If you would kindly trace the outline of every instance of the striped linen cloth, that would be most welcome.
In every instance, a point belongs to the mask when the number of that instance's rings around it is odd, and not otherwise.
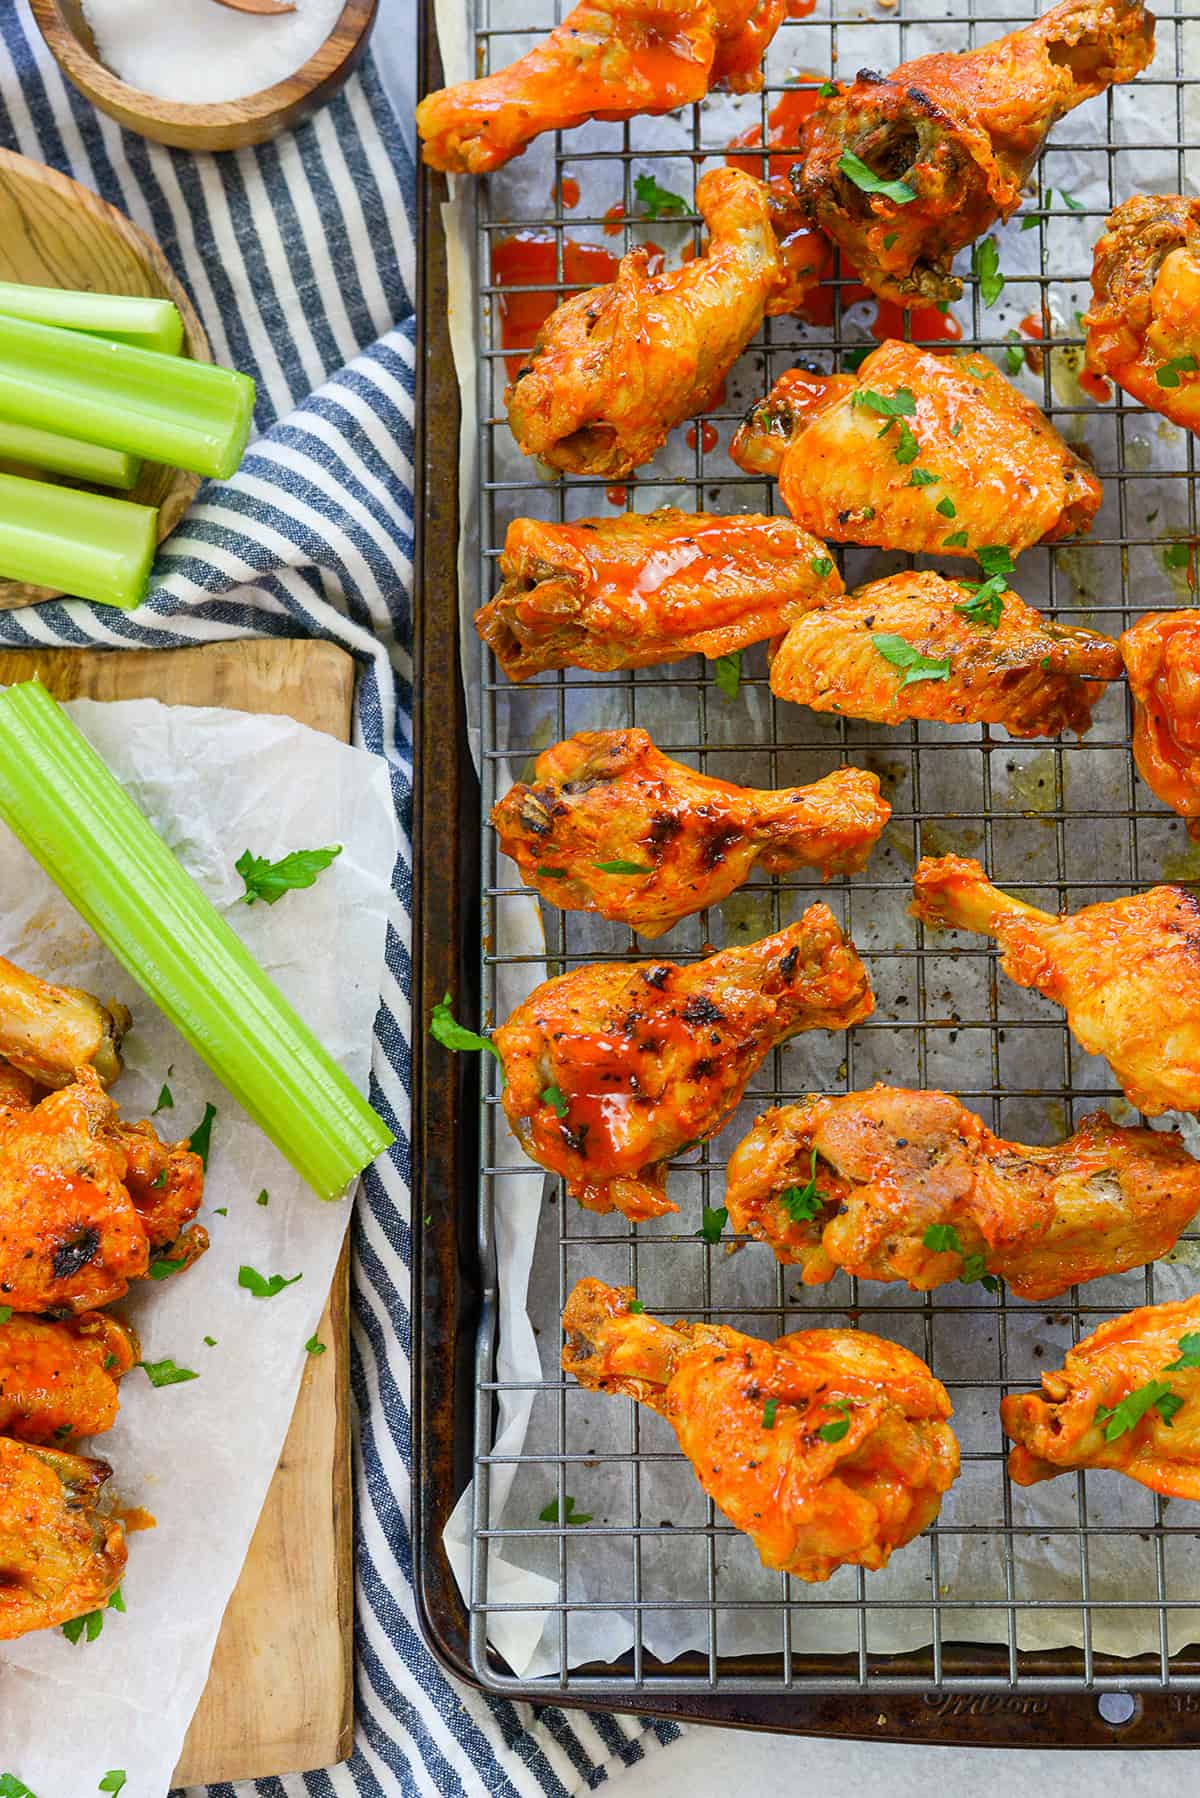
[[[236,636],[322,637],[342,645],[360,661],[354,740],[388,759],[401,833],[392,918],[375,1039],[371,1098],[396,1133],[396,1148],[367,1174],[353,1229],[352,1383],[356,1411],[357,1729],[353,1758],[331,1770],[208,1790],[212,1798],[257,1792],[275,1798],[380,1798],[419,1793],[565,1798],[598,1785],[679,1734],[673,1725],[490,1701],[448,1679],[420,1639],[411,1587],[409,1285],[411,638],[414,321],[412,316],[414,171],[410,149],[372,61],[310,125],[265,147],[216,158],[175,153],[123,132],[63,82],[21,0],[0,0],[0,143],[69,173],[121,208],[158,241],[190,290],[220,360],[254,375],[259,384],[258,439],[234,481],[208,485],[161,555],[148,603],[132,615],[76,601],[0,613],[0,641],[19,646],[163,647]],[[413,26],[390,0],[393,21]]]

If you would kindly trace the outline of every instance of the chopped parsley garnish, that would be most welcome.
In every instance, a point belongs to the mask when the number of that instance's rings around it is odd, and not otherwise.
[[[430,1019],[429,1032],[433,1039],[454,1052],[487,1051],[503,1066],[499,1050],[489,1039],[461,1025],[454,1019],[451,1009],[452,997],[448,991],[442,1000],[434,1006]]]
[[[771,1398],[765,1401],[762,1418],[762,1426],[764,1430],[773,1430],[775,1426],[776,1414],[779,1401],[777,1398]]]
[[[1190,550],[1188,543],[1177,542],[1167,545],[1163,552],[1163,560],[1166,567],[1176,569],[1186,568],[1189,560]]]
[[[873,343],[844,352],[842,358],[842,370],[849,372],[857,372],[861,365],[877,346]]]
[[[1135,1390],[1114,1407],[1098,1407],[1095,1416],[1096,1423],[1104,1424],[1105,1441],[1114,1441],[1137,1426],[1151,1409],[1157,1408],[1164,1422],[1170,1428],[1174,1417],[1185,1401],[1173,1392],[1168,1382],[1154,1379]]]
[[[203,1168],[207,1171],[211,1142],[212,1126],[217,1114],[215,1106],[206,1102],[203,1118],[190,1134],[189,1145],[191,1151],[199,1156]]]
[[[858,157],[852,151],[844,151],[839,159],[838,170],[863,192],[879,195],[901,205],[910,203],[917,197],[916,190],[904,182],[897,180],[887,180],[878,176]]]
[[[179,1367],[170,1356],[156,1362],[139,1362],[153,1387],[160,1388],[193,1380],[199,1377],[194,1371]]]
[[[158,1100],[151,1115],[157,1115],[161,1110],[174,1108],[174,1099],[169,1085],[164,1083],[161,1088]]]
[[[298,1282],[303,1277],[302,1273],[288,1279],[277,1273],[265,1278],[252,1267],[244,1264],[239,1268],[238,1285],[251,1293],[255,1298],[264,1299],[272,1298],[287,1287]]]
[[[234,864],[236,872],[242,876],[246,887],[241,901],[250,906],[260,899],[272,906],[288,891],[312,887],[320,874],[343,852],[341,844],[328,847],[294,851],[275,861],[253,855],[247,848]]]
[[[954,501],[947,495],[939,500],[935,509],[941,515],[949,519],[956,517],[956,507]]]
[[[943,680],[949,677],[951,669],[951,659],[948,655],[942,658],[929,658],[898,634],[874,634],[871,640],[877,651],[892,665],[904,671],[903,687],[924,680]]]
[[[888,419],[916,416],[916,404],[914,394],[906,388],[901,388],[890,397],[869,389],[855,391],[852,400],[852,406],[869,410]]]
[[[151,1183],[152,1189],[165,1189],[167,1182],[167,1176],[168,1170],[165,1165]]]
[[[645,1307],[643,1302],[635,1298],[629,1302],[628,1311],[630,1315],[642,1315],[645,1311]]]
[[[13,1308],[10,1306],[0,1306],[0,1325],[7,1324],[11,1319],[13,1315]]]
[[[820,579],[827,578],[833,571],[834,565],[831,559],[824,557],[813,558],[810,564],[811,570]]]
[[[819,1427],[816,1432],[817,1436],[826,1443],[835,1443],[842,1440],[848,1434],[850,1405],[848,1401],[828,1402],[824,1408],[839,1415],[832,1421]]]
[[[268,1206],[269,1202],[269,1194],[267,1189],[262,1189],[256,1199],[256,1205],[264,1208]]]
[[[933,1224],[928,1227],[924,1233],[922,1240],[924,1246],[934,1253],[954,1252],[962,1254],[962,1245],[955,1227],[949,1224]]]
[[[1190,1332],[1180,1338],[1177,1345],[1180,1352],[1176,1360],[1165,1367],[1163,1371],[1168,1372],[1200,1367],[1200,1333]]]
[[[654,868],[627,860],[615,859],[610,861],[592,864],[599,871],[614,875],[639,876],[648,876],[654,874]]]
[[[943,541],[943,547],[960,547],[964,548],[968,546],[968,534],[964,529],[950,534]]]
[[[987,1290],[994,1293],[999,1291],[1001,1283],[998,1278],[986,1272],[986,1257],[981,1253],[974,1253],[965,1257],[959,1276],[959,1282],[965,1284],[980,1283]]]
[[[1076,212],[1081,212],[1085,210],[1085,206],[1065,190],[1059,189],[1059,195],[1066,207],[1070,210]]]
[[[922,468],[914,468],[910,474],[908,485],[912,487],[922,487],[937,484],[941,479],[940,475]]]
[[[122,1769],[113,1769],[105,1773],[97,1788],[101,1793],[116,1794],[121,1792],[127,1781],[126,1771]]]
[[[568,1100],[557,1085],[551,1084],[544,1089],[540,1095],[542,1102],[551,1106],[557,1116],[561,1119],[567,1116],[569,1108]]]
[[[741,680],[742,652],[738,650],[722,655],[716,659],[714,670],[714,680],[718,689],[726,699],[732,700],[737,696]]]
[[[1025,365],[1025,357],[1018,333],[1014,331],[1009,331],[1006,352],[1006,370],[1010,377],[1021,372]]]
[[[816,1185],[817,1152],[814,1148],[811,1153],[810,1177],[805,1187],[791,1186],[780,1192],[780,1201],[792,1222],[799,1224],[817,1218],[828,1196],[819,1191]]]
[[[575,1510],[575,1500],[568,1493],[565,1498],[562,1522],[567,1525],[582,1525],[592,1521],[594,1514],[580,1512]],[[555,1499],[545,1506],[538,1514],[539,1521],[552,1524],[559,1524],[559,1501]]]
[[[312,1356],[320,1356],[326,1352],[326,1345],[321,1342],[314,1333],[306,1342],[304,1346],[307,1353]]]
[[[534,869],[538,878],[568,878],[567,870],[562,868],[539,865]]]
[[[1180,373],[1196,372],[1198,366],[1197,359],[1191,355],[1185,355],[1166,362],[1155,371],[1156,382],[1162,388],[1177,388],[1180,384]]]
[[[104,1628],[104,1610],[110,1608],[122,1614],[126,1609],[120,1584],[107,1600],[106,1605],[66,1622],[61,1626],[62,1632],[69,1642],[76,1645],[84,1635],[88,1644],[97,1640]],[[4,1788],[0,1783],[0,1798],[3,1798]]]
[[[706,1205],[703,1208],[701,1229],[694,1233],[708,1244],[714,1244],[719,1241],[728,1218],[728,1211],[726,1207],[712,1208]]]
[[[634,190],[637,201],[649,218],[653,220],[666,216],[676,216],[687,213],[689,209],[687,201],[676,193],[661,187],[652,175],[640,174],[634,178]]]
[[[171,1259],[164,1255],[160,1255],[151,1259],[148,1271],[151,1278],[157,1281],[166,1280],[186,1265],[186,1257]]]
[[[963,426],[961,421],[955,421],[950,427],[950,435],[956,439],[961,433]]]
[[[954,610],[972,622],[982,624],[993,630],[998,627],[1003,611],[1006,582],[1004,576],[998,575],[984,583],[976,585],[966,582],[959,582],[962,586],[973,593],[973,597],[964,603],[955,605]]]
[[[37,1798],[31,1789],[9,1771],[0,1775],[0,1798]]]
[[[883,240],[883,247],[885,251],[890,251],[894,246],[898,238],[898,233],[893,232],[887,234]]]
[[[975,555],[985,575],[989,577],[1012,574],[1015,567],[1010,550],[1005,545],[987,545],[979,548]]]
[[[1039,215],[1035,214],[1027,214],[1022,218],[1021,230],[1025,232],[1036,228],[1041,221]]]
[[[918,440],[907,423],[901,420],[898,440],[894,452],[895,460],[903,466],[914,462],[919,451]]]
[[[121,1614],[125,1614],[127,1608],[123,1596],[123,1587],[119,1584],[109,1598],[107,1607]]]
[[[839,91],[836,84],[829,80],[822,82],[817,91],[820,97],[836,97]]]
[[[217,1340],[206,1334],[203,1339],[205,1345],[210,1347],[217,1346]]]
[[[979,291],[985,307],[991,307],[999,297],[1005,286],[1005,278],[999,270],[999,251],[995,238],[988,237],[975,245],[972,254],[972,267],[979,284]]]
[[[225,1217],[228,1215],[228,1207],[216,1207],[213,1214]]]

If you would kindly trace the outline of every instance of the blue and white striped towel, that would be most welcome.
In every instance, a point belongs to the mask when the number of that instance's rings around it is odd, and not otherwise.
[[[131,615],[72,601],[0,614],[0,641],[18,645],[166,646],[240,636],[323,637],[342,645],[360,660],[355,740],[388,759],[401,831],[384,989],[376,1029],[372,1098],[397,1135],[394,1152],[367,1175],[353,1230],[352,1378],[357,1416],[357,1736],[352,1760],[326,1772],[209,1789],[212,1798],[256,1791],[271,1798],[382,1798],[417,1793],[569,1798],[675,1737],[675,1727],[489,1701],[449,1680],[420,1640],[411,1588],[409,1364],[411,601],[414,332],[412,309],[414,174],[410,151],[371,62],[309,126],[261,149],[215,158],[168,151],[123,132],[63,83],[21,0],[0,0],[0,143],[58,167],[101,193],[156,238],[190,290],[220,359],[259,381],[258,440],[233,482],[208,486],[161,556],[148,604]]]

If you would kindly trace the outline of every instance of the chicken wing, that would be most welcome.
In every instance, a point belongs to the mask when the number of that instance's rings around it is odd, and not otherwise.
[[[761,60],[787,11],[786,0],[582,0],[542,42],[510,66],[491,75],[431,93],[418,105],[416,117],[426,163],[453,173],[484,173],[509,161],[545,131],[571,128],[591,119],[622,120],[645,114],[662,114],[700,100],[715,86],[738,92],[756,91],[762,86]]]
[[[860,1330],[817,1329],[783,1336],[772,1344],[721,1326],[678,1322],[671,1328],[629,1308],[635,1292],[583,1278],[575,1287],[564,1312],[563,1368],[587,1389],[631,1396],[668,1419],[705,1492],[754,1544],[764,1564],[809,1582],[825,1581],[841,1565],[884,1568],[892,1553],[928,1527],[959,1470],[958,1443],[947,1422],[952,1408],[945,1389],[920,1359],[906,1349]]]
[[[740,170],[725,167],[708,171],[697,184],[696,205],[711,234],[704,253],[676,269],[649,275],[649,252],[641,246],[623,257],[614,282],[571,296],[542,324],[528,359],[506,391],[505,402],[513,435],[522,452],[571,473],[619,478],[652,459],[674,425],[704,409],[762,321],[769,298],[786,283],[764,184]]]
[[[1200,839],[1200,610],[1181,609],[1172,612],[1147,614],[1121,636],[1120,644],[1134,706],[1133,753],[1141,778],[1160,800],[1186,819],[1190,837]]]
[[[1085,629],[1059,625],[1030,608],[1000,580],[972,591],[935,573],[908,571],[877,581],[796,619],[771,659],[770,686],[776,696],[821,711],[892,725],[911,719],[1001,725],[1014,737],[1053,736],[1069,729],[1083,735],[1107,682],[1122,673],[1121,655],[1115,641]]]
[[[0,1434],[29,1443],[62,1445],[66,1440],[98,1434],[111,1428],[118,1412],[118,1382],[137,1361],[140,1351],[136,1335],[128,1326],[101,1312],[88,1312],[64,1322],[14,1315],[0,1325]]]
[[[115,1003],[106,1008],[87,991],[55,986],[24,971],[0,956],[0,1056],[41,1085],[56,1088],[70,1084],[78,1067],[92,1066],[104,1085],[110,1085],[121,1071],[120,1045],[131,1020],[127,1009]]]
[[[569,1193],[590,1210],[642,1220],[679,1209],[665,1194],[669,1158],[720,1130],[769,1050],[803,1030],[848,1028],[871,1013],[874,1002],[865,968],[826,906],[818,903],[780,933],[747,946],[727,949],[691,965],[602,963],[582,966],[541,984],[492,1036],[506,1074],[503,1106],[516,1138],[529,1157],[566,1179]]]
[[[128,1128],[117,1123],[116,1107],[91,1069],[81,1068],[75,1083],[33,1105],[29,1082],[13,1070],[0,1087],[0,1302],[16,1311],[77,1313],[112,1302],[126,1292],[129,1280],[147,1275],[151,1248],[163,1240],[161,1229],[147,1228],[129,1182]],[[166,1220],[179,1227],[199,1204],[202,1174],[198,1157],[179,1144],[164,1153],[164,1187],[141,1194],[152,1224]],[[144,1154],[148,1124],[134,1128],[135,1159]],[[207,1241],[196,1229],[185,1240],[192,1257]]]
[[[855,1278],[904,1282],[917,1291],[996,1275],[1024,1300],[1049,1300],[1081,1282],[1141,1266],[1168,1252],[1200,1206],[1200,1167],[1177,1133],[1118,1127],[1103,1111],[1088,1115],[1069,1139],[1055,1146],[1029,1146],[999,1139],[952,1094],[880,1086],[833,1098],[815,1097],[764,1113],[728,1163],[725,1202],[733,1228],[769,1243],[779,1261],[801,1266],[804,1284],[824,1284],[841,1268]]]
[[[1169,1109],[1200,1110],[1200,899],[1186,887],[1163,886],[1054,917],[991,886],[977,862],[953,855],[921,860],[914,878],[915,903],[910,910],[923,922],[991,934],[1003,949],[1001,968],[1018,984],[1034,988],[1065,1008],[1070,1029],[1086,1052],[1105,1057],[1130,1103],[1151,1117]]]
[[[121,1521],[97,1511],[98,1497],[112,1470],[107,1463],[0,1437],[0,1640],[12,1640],[36,1630],[50,1628],[104,1606],[120,1582],[128,1557]]]
[[[1063,1368],[1041,1374],[1042,1393],[1009,1394],[1000,1403],[1002,1426],[1015,1444],[1007,1468],[1013,1481],[1025,1487],[1081,1467],[1119,1471],[1153,1491],[1174,1498],[1200,1500],[1200,1295],[1186,1300],[1140,1308],[1108,1321],[1066,1354]]]
[[[1041,19],[976,50],[925,55],[898,67],[889,78],[861,69],[856,81],[821,102],[808,124],[804,158],[792,168],[792,183],[814,222],[835,241],[873,291],[906,306],[957,299],[963,285],[950,269],[955,254],[1019,207],[1023,186],[1053,126],[1075,107],[1114,84],[1128,83],[1151,61],[1154,48],[1154,20],[1139,0],[1064,0]]]
[[[1114,209],[1095,247],[1092,278],[1093,302],[1085,317],[1087,367],[1092,373],[1110,378],[1142,404],[1193,432],[1200,432],[1200,199],[1176,195],[1138,196]]]
[[[555,524],[522,518],[510,524],[499,566],[505,582],[495,597],[475,615],[475,626],[510,680],[520,681],[544,671],[575,666],[597,672],[667,663],[697,653],[713,659],[779,633],[805,609],[843,591],[843,583],[824,545],[787,519],[758,515],[712,516],[666,508],[647,514]]]
[[[744,882],[757,866],[765,874],[782,874],[807,865],[827,874],[856,872],[864,866],[891,813],[874,773],[845,767],[808,786],[777,791],[746,789],[699,773],[662,755],[644,730],[581,732],[540,755],[532,784],[516,783],[491,812],[502,850],[518,864],[523,879],[545,899],[565,909],[588,910],[626,923],[646,937],[657,937],[683,917],[720,902]]]
[[[1006,546],[1014,556],[1031,545],[1088,530],[1102,499],[1102,484],[1041,413],[979,353],[934,354],[891,338],[868,355],[855,375],[815,376],[799,369],[784,375],[764,401],[750,411],[730,446],[733,460],[747,472],[778,475],[781,498],[796,521],[825,539],[909,551],[977,556],[983,547]]]

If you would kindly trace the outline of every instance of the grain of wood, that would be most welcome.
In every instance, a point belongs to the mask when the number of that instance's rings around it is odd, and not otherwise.
[[[173,1783],[184,1786],[275,1776],[331,1765],[350,1754],[353,1731],[353,1589],[348,1362],[348,1255],[343,1252],[318,1334],[328,1352],[309,1359],[289,1434],[237,1587],[225,1614],[208,1683],[185,1744]],[[0,651],[0,686],[37,675],[56,697],[107,700],[152,697],[163,701],[289,716],[345,741],[349,738],[354,686],[354,660],[331,644],[251,639],[168,651]]]

